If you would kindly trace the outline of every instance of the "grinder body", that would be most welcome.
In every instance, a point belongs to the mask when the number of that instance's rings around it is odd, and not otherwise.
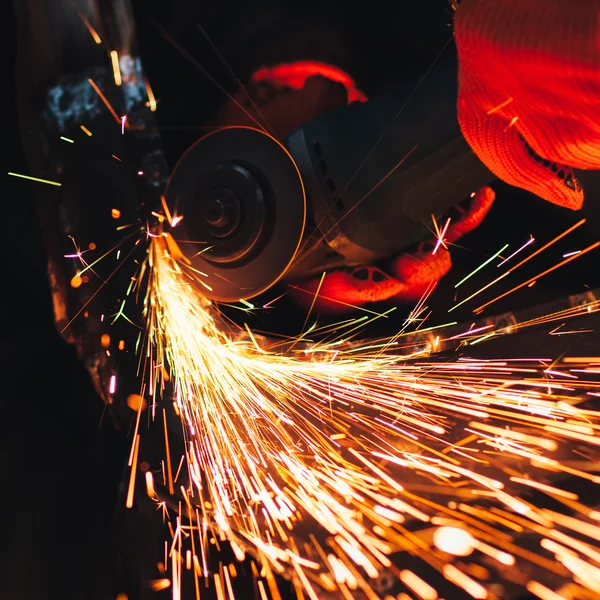
[[[364,103],[356,103],[323,114],[292,133],[284,144],[261,130],[244,127],[230,127],[208,134],[189,149],[174,169],[166,193],[172,211],[185,217],[174,235],[198,272],[206,273],[212,299],[219,301],[235,301],[259,295],[282,277],[301,278],[335,268],[384,260],[431,236],[432,215],[438,218],[495,177],[477,158],[462,137],[456,115],[457,77],[455,61],[447,61],[431,69],[422,79],[388,91]],[[245,185],[239,177],[222,177],[223,172],[236,173],[242,170],[247,174]]]
[[[336,109],[308,123],[289,137],[288,147],[302,174],[308,202],[308,231],[312,231],[299,258],[288,273],[293,276],[312,274],[327,268],[352,265],[385,259],[398,253],[415,243],[431,236],[432,215],[439,217],[450,208],[493,179],[494,175],[480,162],[461,135],[456,115],[457,77],[455,62],[447,61],[431,70],[421,81],[388,91],[364,103],[355,103],[344,109]]]

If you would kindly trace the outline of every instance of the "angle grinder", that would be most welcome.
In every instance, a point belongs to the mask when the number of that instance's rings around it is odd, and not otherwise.
[[[494,175],[478,160],[461,135],[456,114],[457,82],[456,63],[449,61],[434,68],[419,81],[387,91],[367,101],[328,111],[295,131],[285,140],[279,140],[264,129],[245,127],[227,127],[207,134],[190,147],[174,168],[165,194],[171,212],[184,218],[171,232],[194,269],[206,275],[207,295],[216,302],[233,302],[258,296],[284,277],[298,279],[332,269],[384,260],[431,235],[432,216],[439,218],[471,194],[494,179]]]

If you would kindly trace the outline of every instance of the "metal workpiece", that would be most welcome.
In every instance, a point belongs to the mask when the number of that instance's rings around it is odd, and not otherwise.
[[[169,173],[153,111],[157,108],[136,49],[134,16],[128,2],[120,0],[98,7],[95,2],[67,2],[57,14],[34,2],[16,2],[20,38],[18,60],[21,130],[30,169],[56,185],[38,187],[35,192],[48,262],[48,269],[57,329],[69,341],[75,344],[101,396],[125,424],[132,416],[125,399],[137,390],[135,350],[140,330],[142,306],[132,295],[137,270],[146,258],[142,240],[157,219],[152,213],[159,209]],[[33,45],[27,41],[34,37],[40,43]]]

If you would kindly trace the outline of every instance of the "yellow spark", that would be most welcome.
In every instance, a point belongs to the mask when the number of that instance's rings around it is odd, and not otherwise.
[[[542,600],[568,600],[567,597],[561,595],[553,591],[542,584],[536,581],[531,581],[527,583],[526,587],[529,592]]]
[[[510,121],[504,131],[505,132],[516,124],[518,120],[518,116],[514,116]]]
[[[494,285],[505,277],[511,274],[525,264],[553,245],[578,228],[586,222],[586,218],[581,220],[561,233],[538,249],[501,275],[490,282],[463,300],[452,307],[448,312],[452,311]]]
[[[488,596],[487,590],[480,584],[461,571],[453,565],[448,564],[443,567],[443,572],[446,578],[462,588],[474,598],[480,600],[487,598]]]
[[[106,97],[95,82],[91,78],[87,80],[94,90],[98,95],[113,117],[120,125],[121,120],[112,106]],[[81,129],[85,132],[90,136],[92,135],[82,124]]]
[[[166,578],[155,580],[151,580],[149,583],[149,587],[154,591],[161,591],[169,588],[171,584],[170,580]]]
[[[126,501],[126,508],[132,508],[133,504],[135,485],[135,481],[137,465],[137,461],[139,449],[139,445],[140,437],[138,433],[135,438],[134,445],[134,449],[133,460],[131,468],[130,477]]]
[[[456,556],[467,556],[472,553],[475,548],[475,542],[472,536],[466,531],[458,527],[440,527],[435,531],[433,540],[436,547],[443,551]]]
[[[147,409],[147,404],[143,397],[137,394],[130,394],[127,398],[126,402],[128,407],[132,410],[137,412],[138,411]]]
[[[144,78],[144,82],[148,98],[148,105],[151,111],[151,112],[155,112],[157,108],[157,105],[155,97],[152,89],[148,80]]]
[[[486,115],[490,115],[500,110],[509,104],[513,101],[513,97],[509,97],[508,99],[498,105],[487,111]]]
[[[438,595],[435,589],[428,584],[413,572],[408,570],[404,570],[400,572],[399,577],[401,581],[423,600],[438,600]]]
[[[109,53],[110,55],[112,64],[114,80],[117,86],[122,86],[122,78],[120,69],[120,65],[118,53],[115,49]]]
[[[93,39],[96,44],[99,45],[103,42],[102,41],[99,35],[90,22],[79,8],[76,5],[75,8],[79,17],[89,32]]]
[[[32,181],[46,184],[59,187],[62,186],[62,183],[56,182],[49,180],[39,178],[17,173],[12,172],[8,172],[8,175],[15,177],[24,179]]]
[[[441,244],[446,250],[447,248],[446,242],[444,237],[451,221],[449,217],[441,231],[439,228],[437,222],[434,215],[432,215],[432,219],[434,226],[437,241],[431,255],[435,255]]]
[[[150,498],[154,498],[156,494],[155,492],[153,475],[152,475],[151,471],[146,471],[145,476],[145,478],[147,494]]]
[[[174,493],[174,488],[173,481],[171,460],[168,433],[166,412],[163,408],[163,416],[164,434],[165,440],[166,460],[168,480],[169,491],[170,495]]]

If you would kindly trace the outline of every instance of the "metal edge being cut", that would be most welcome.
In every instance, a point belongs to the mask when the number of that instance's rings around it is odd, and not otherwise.
[[[172,230],[172,234],[184,254],[190,261],[193,268],[207,276],[202,278],[204,283],[212,289],[203,290],[208,298],[217,302],[234,302],[255,297],[270,288],[286,273],[300,247],[304,231],[307,210],[305,190],[300,172],[292,156],[282,144],[268,133],[251,127],[235,126],[217,130],[202,137],[186,151],[173,170],[165,195],[170,211],[184,218],[180,224]],[[232,266],[207,260],[201,251],[209,247],[207,241],[186,238],[185,219],[185,200],[202,174],[222,163],[237,163],[247,165],[268,183],[274,217],[269,235],[258,252],[241,265]]]

